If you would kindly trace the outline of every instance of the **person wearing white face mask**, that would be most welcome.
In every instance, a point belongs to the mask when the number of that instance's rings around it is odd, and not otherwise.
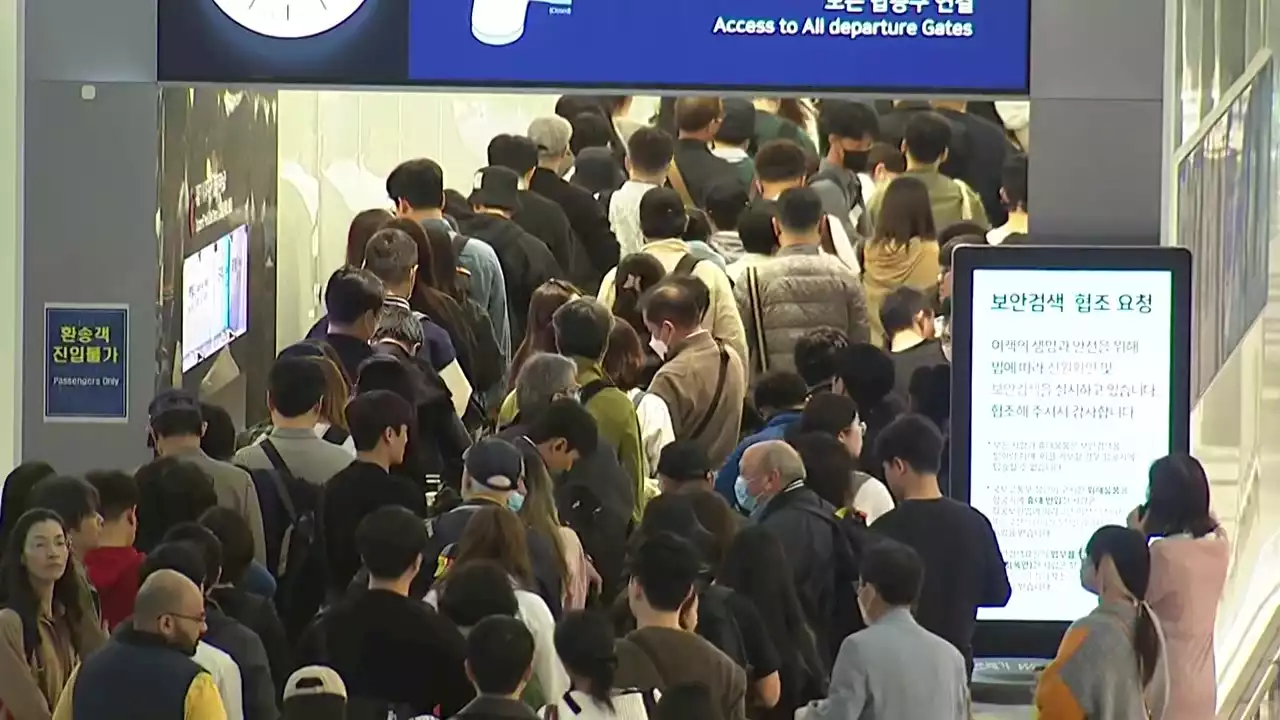
[[[866,720],[897,720],[903,718],[929,718],[933,720],[963,720],[969,718],[968,677],[963,656],[949,642],[919,626],[910,610],[920,593],[924,571],[920,557],[910,547],[893,541],[883,541],[867,548],[861,562],[858,606],[869,627],[844,639],[833,667],[828,697],[797,711],[796,720],[815,720],[855,718]],[[928,683],[904,682],[904,678],[929,678]]]
[[[705,452],[713,466],[718,466],[728,458],[737,442],[742,413],[741,398],[745,396],[746,385],[744,365],[740,355],[730,344],[716,339],[701,324],[709,302],[709,292],[700,279],[690,276],[672,276],[645,292],[640,304],[641,312],[650,336],[650,347],[665,361],[650,383],[649,392],[661,398],[668,406],[676,440],[692,440]]]

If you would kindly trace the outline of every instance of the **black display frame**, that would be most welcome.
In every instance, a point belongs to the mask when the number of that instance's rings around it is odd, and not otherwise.
[[[1119,271],[1169,270],[1173,284],[1173,302],[1170,338],[1171,345],[1169,387],[1170,410],[1169,445],[1172,452],[1190,452],[1192,312],[1192,254],[1186,248],[1166,246],[1145,247],[1020,245],[1016,246],[973,246],[958,246],[952,257],[953,284],[952,339],[952,399],[950,437],[950,492],[958,500],[968,503],[971,489],[972,405],[973,273],[980,269],[1031,270]],[[1046,621],[982,620],[977,623],[973,645],[975,657],[1005,657],[1052,658],[1070,622]]]

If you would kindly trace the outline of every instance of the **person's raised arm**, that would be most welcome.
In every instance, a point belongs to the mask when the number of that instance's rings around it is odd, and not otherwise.
[[[851,718],[861,718],[870,700],[868,675],[856,641],[851,637],[842,644],[832,671],[831,680],[827,698],[812,702],[796,712],[796,720],[847,720]]]

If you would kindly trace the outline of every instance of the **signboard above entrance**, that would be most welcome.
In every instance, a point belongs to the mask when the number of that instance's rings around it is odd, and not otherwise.
[[[158,3],[158,75],[162,82],[189,82],[577,89],[794,92],[809,95],[840,92],[1022,95],[1029,89],[1030,0],[752,0],[649,0],[645,2],[574,0],[186,0]]]

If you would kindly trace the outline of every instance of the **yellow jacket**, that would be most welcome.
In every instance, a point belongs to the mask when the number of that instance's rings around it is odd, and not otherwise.
[[[193,679],[186,693],[184,707],[184,720],[227,720],[227,715],[220,696],[209,673],[200,671]],[[77,668],[66,685],[60,697],[52,720],[74,720],[73,695],[79,669]]]

